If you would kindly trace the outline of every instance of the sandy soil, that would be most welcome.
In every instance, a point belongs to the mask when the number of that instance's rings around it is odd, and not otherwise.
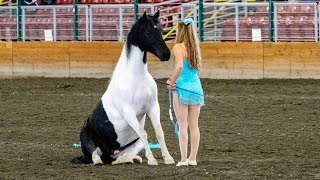
[[[202,79],[203,86],[206,94],[206,105],[202,110],[200,119],[201,143],[199,152],[198,167],[177,167],[173,165],[164,165],[159,148],[152,151],[159,162],[159,166],[148,166],[144,155],[142,164],[129,164],[113,166],[109,165],[97,166],[78,164],[71,162],[75,157],[81,156],[81,150],[71,145],[79,142],[79,134],[81,126],[96,104],[107,87],[108,79],[52,78],[22,78],[20,79],[0,79],[0,179],[149,179],[286,179],[320,179],[320,127],[319,123],[320,111],[320,80],[216,80]],[[178,142],[173,133],[168,114],[168,100],[166,87],[159,83],[159,102],[161,106],[162,125],[164,129],[168,148],[175,160],[179,160]],[[149,137],[149,142],[156,142],[151,123],[147,120],[146,127]]]

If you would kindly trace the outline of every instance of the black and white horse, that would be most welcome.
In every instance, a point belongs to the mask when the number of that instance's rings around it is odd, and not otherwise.
[[[147,66],[147,51],[158,57],[162,61],[167,61],[170,57],[170,51],[162,38],[162,34],[158,19],[159,15],[159,10],[155,15],[151,16],[144,14],[133,26],[128,34],[127,41],[123,48],[120,58],[117,64],[107,89],[94,110],[85,123],[80,134],[81,146],[84,157],[95,165],[112,162],[112,164],[131,163],[134,161],[142,162],[142,158],[137,155],[142,148],[145,148],[146,157],[149,165],[158,165],[157,161],[154,157],[148,145],[147,134],[144,128],[146,116],[150,117],[164,160],[164,164],[173,164],[174,160],[169,153],[165,142],[163,130],[160,121],[160,110],[158,101],[157,86],[152,76],[148,73]]]

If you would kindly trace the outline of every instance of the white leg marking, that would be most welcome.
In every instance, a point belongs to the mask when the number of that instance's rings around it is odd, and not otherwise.
[[[114,165],[116,164],[131,163],[135,162],[139,163],[142,163],[142,159],[141,157],[137,155],[140,151],[143,146],[143,142],[139,139],[139,140],[130,146],[123,150],[118,154],[111,156],[112,158],[117,159],[111,163]]]
[[[158,102],[156,101],[152,107],[151,107],[149,112],[148,113],[149,118],[150,118],[154,129],[156,134],[156,136],[160,146],[162,154],[162,156],[164,159],[164,163],[167,164],[174,164],[175,162],[171,155],[170,154],[167,148],[164,137],[164,133],[160,122],[160,108]]]
[[[93,165],[99,165],[103,164],[103,163],[100,157],[102,154],[102,152],[100,148],[98,147],[93,151],[92,156]]]
[[[124,111],[123,112],[123,119],[127,121],[128,123],[134,130],[142,141],[145,148],[146,156],[146,157],[148,160],[148,164],[151,165],[158,165],[157,161],[154,157],[149,146],[147,139],[147,134],[143,127],[141,127],[134,111],[130,106],[123,106]]]

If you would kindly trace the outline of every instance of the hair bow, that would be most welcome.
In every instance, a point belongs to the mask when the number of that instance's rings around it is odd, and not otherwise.
[[[185,25],[193,24],[194,20],[193,22],[193,19],[189,18],[185,18],[187,19],[183,19],[185,20],[183,21]]]

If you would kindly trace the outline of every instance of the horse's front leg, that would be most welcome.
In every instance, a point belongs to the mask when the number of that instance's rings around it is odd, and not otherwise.
[[[136,114],[134,110],[129,106],[127,106],[123,105],[122,108],[123,108],[123,112],[122,116],[124,120],[128,122],[128,123],[134,130],[142,141],[145,148],[145,155],[148,160],[148,164],[151,165],[158,165],[157,161],[154,157],[149,146],[147,139],[147,134],[144,128],[144,123],[142,124],[140,124],[136,116]]]
[[[162,156],[164,159],[164,163],[167,164],[173,164],[175,163],[167,148],[164,137],[164,133],[160,122],[160,110],[159,103],[157,102],[155,102],[151,107],[148,113],[147,114],[151,121],[156,134],[156,137],[160,146],[161,150]]]

